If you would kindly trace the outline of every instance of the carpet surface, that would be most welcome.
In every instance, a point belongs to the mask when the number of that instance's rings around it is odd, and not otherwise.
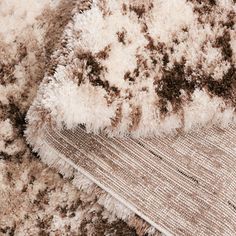
[[[27,144],[23,133],[26,127],[25,116],[48,67],[51,54],[58,46],[62,32],[73,15],[72,11],[79,1],[65,1],[5,0],[0,2],[0,235],[20,235],[24,236],[33,235],[100,235],[125,235],[129,236],[140,235],[155,231],[134,213],[129,219],[119,218],[112,212],[108,211],[110,202],[106,194],[98,187],[86,179],[81,175],[77,175],[77,181],[82,187],[77,188],[71,184],[73,176],[67,177],[43,164],[40,157],[33,152]],[[104,208],[104,202],[108,206]]]
[[[82,1],[61,1],[18,3],[20,10],[16,10],[16,5],[3,1],[3,7],[8,10],[9,15],[2,13],[2,24],[1,28],[4,64],[2,68],[2,83],[15,82],[15,78],[34,78],[38,81],[44,77],[36,96],[27,114],[27,129],[25,133],[28,142],[39,155],[42,161],[58,171],[78,188],[88,193],[95,192],[97,203],[118,218],[124,221],[140,235],[153,235],[161,233],[172,235],[233,235],[235,231],[234,159],[236,155],[235,145],[236,101],[236,58],[235,1],[229,0],[220,1],[180,0],[149,0],[144,3],[138,0],[120,1],[110,0]],[[27,93],[23,95],[29,100],[34,96]],[[12,59],[5,55],[11,50]],[[14,24],[18,19],[21,23],[19,27]],[[4,27],[7,22],[10,28]]]
[[[87,132],[101,132],[115,136],[119,135],[150,136],[176,133],[181,130],[186,132],[194,129],[213,125],[226,126],[230,123],[235,123],[236,86],[235,81],[236,70],[235,65],[236,57],[235,5],[234,1],[188,1],[182,0],[160,1],[148,1],[144,4],[139,0],[121,1],[86,1],[75,11],[72,19],[65,28],[61,40],[61,45],[52,55],[49,69],[38,92],[38,96],[28,114],[30,125],[37,122],[37,127],[48,122],[58,127],[74,128],[79,124],[85,125]]]

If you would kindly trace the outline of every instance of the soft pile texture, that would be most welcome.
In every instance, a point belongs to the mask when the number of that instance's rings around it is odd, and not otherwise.
[[[137,141],[136,147],[131,140],[125,144],[121,141],[113,142],[97,136],[93,138],[76,130],[80,124],[86,132],[101,133],[112,136],[148,137],[170,135],[202,129],[215,125],[223,128],[235,124],[236,118],[235,108],[236,100],[235,53],[236,47],[235,14],[236,4],[232,1],[187,1],[183,0],[160,1],[127,1],[103,0],[80,2],[79,7],[74,9],[72,19],[65,28],[58,47],[52,54],[48,68],[35,100],[28,113],[27,140],[39,153],[43,161],[68,176],[74,175],[73,183],[79,188],[82,184],[76,179],[83,173],[116,198],[161,231],[168,234],[187,235],[212,235],[216,233],[232,233],[236,228],[229,222],[227,231],[220,221],[212,222],[211,214],[217,214],[206,209],[215,205],[218,210],[227,201],[227,209],[232,212],[234,205],[234,197],[225,199],[220,195],[224,191],[228,191],[227,187],[219,189],[217,197],[210,186],[215,181],[221,185],[227,179],[233,181],[224,171],[231,173],[229,157],[235,156],[234,140],[229,146],[220,145],[218,149],[214,149],[221,134],[214,130],[208,135],[195,134],[198,145],[191,144],[191,135],[186,138],[176,137],[167,145],[168,138],[164,138],[163,145],[158,146],[158,141],[154,141],[150,148],[145,141]],[[118,216],[126,220],[133,217],[133,212],[124,207],[108,194],[109,201],[115,206],[113,210],[104,204]],[[146,186],[149,197],[140,200],[139,195],[146,196],[140,189]],[[226,132],[225,136],[234,139],[234,127]],[[156,167],[155,172],[151,171],[145,162],[145,158]],[[172,168],[169,162],[171,156],[178,168]],[[177,201],[176,209],[171,207],[170,201]],[[178,147],[180,141],[186,151],[182,152]],[[152,215],[152,208],[162,211]],[[188,206],[181,205],[184,199],[189,202]],[[201,213],[207,223],[201,223]],[[132,178],[139,179],[142,175],[144,179],[136,182]],[[169,182],[174,177],[177,185]],[[162,169],[163,163],[167,163],[167,169]],[[230,219],[231,214],[226,213],[226,220]],[[188,151],[188,147],[193,147],[193,153]],[[215,199],[210,205],[208,198]],[[168,177],[159,177],[166,172]],[[149,173],[145,178],[142,171]],[[140,144],[146,151],[140,151]],[[222,181],[217,178],[223,174]],[[214,155],[220,158],[216,162]],[[185,197],[185,188],[189,190]],[[183,188],[178,187],[178,183],[182,184]],[[222,164],[226,161],[227,168]],[[160,191],[155,195],[156,188]],[[129,160],[134,164],[129,166]]]
[[[231,235],[235,232],[234,217],[235,198],[233,194],[234,185],[226,186],[235,181],[232,160],[235,156],[236,90],[236,44],[235,15],[236,5],[234,1],[169,0],[171,1],[151,0],[145,2],[137,0],[124,1],[108,0],[77,1],[77,6],[73,8],[71,20],[66,24],[56,48],[54,47],[43,79],[34,101],[27,114],[27,139],[44,162],[60,171],[64,176],[73,177],[73,184],[86,190],[94,182],[104,189],[97,194],[98,199],[107,198],[101,204],[118,217],[128,222],[134,217],[136,213],[157,229],[147,226],[141,233],[158,234],[158,230],[168,235]],[[130,137],[128,141],[110,141],[110,137]],[[81,180],[82,172],[89,184],[85,187]],[[219,212],[225,207],[224,219],[219,219]],[[137,137],[153,139],[153,141],[136,140]],[[233,142],[224,143],[229,137]],[[161,211],[154,214],[153,209]],[[191,132],[186,138],[184,134]],[[78,132],[78,127],[84,131]],[[103,136],[93,136],[99,133]],[[219,128],[226,129],[219,132]]]
[[[73,18],[66,27],[61,40],[61,47],[53,52],[50,68],[38,93],[37,98],[30,110],[28,116],[30,126],[37,127],[46,123],[60,127],[73,128],[80,124],[85,124],[87,132],[96,132],[102,131],[111,135],[119,135],[132,134],[136,136],[149,136],[173,133],[180,130],[186,131],[215,124],[226,127],[229,123],[235,123],[236,86],[235,81],[236,42],[235,19],[235,3],[231,1],[187,1],[183,0],[159,1],[148,1],[144,3],[138,0],[122,1],[86,1],[82,9],[75,11]]]
[[[70,183],[74,176],[66,178],[56,171],[46,166],[27,144],[23,134],[26,126],[25,121],[25,115],[35,95],[39,85],[48,69],[50,64],[50,55],[60,44],[60,39],[66,25],[73,16],[73,10],[81,2],[77,1],[68,1],[2,0],[0,4],[0,235],[82,235],[126,235],[130,236],[143,234],[150,232],[148,224],[134,214],[125,222],[103,207],[104,203],[109,206],[110,202],[106,200],[106,193],[86,179],[81,175],[79,181],[84,188],[77,188]]]
[[[46,221],[44,209],[39,217],[40,226],[50,222],[43,231],[63,234],[100,235],[95,223],[104,220],[103,229],[100,234],[128,235],[134,232],[140,235],[158,235],[160,230],[165,233],[176,235],[197,235],[232,234],[236,231],[234,223],[223,223],[235,210],[234,196],[223,193],[232,186],[225,188],[215,197],[214,188],[209,188],[216,202],[223,196],[227,205],[227,217],[216,222],[217,227],[209,222],[199,222],[202,212],[195,213],[189,204],[186,212],[178,211],[182,207],[181,203],[178,209],[168,208],[170,218],[163,211],[163,217],[156,228],[145,214],[148,210],[143,203],[141,211],[126,206],[135,205],[119,201],[120,193],[117,198],[111,196],[111,186],[107,185],[103,190],[82,174],[86,174],[87,166],[100,171],[102,165],[109,169],[109,164],[116,161],[106,147],[102,148],[96,143],[100,138],[93,133],[116,137],[133,136],[128,140],[139,137],[163,137],[168,134],[168,141],[174,135],[202,129],[215,126],[228,130],[231,138],[235,138],[236,108],[236,38],[235,19],[236,3],[232,0],[211,0],[207,1],[195,0],[149,0],[144,2],[139,0],[93,0],[61,1],[1,1],[0,35],[2,64],[0,68],[1,82],[1,101],[3,109],[2,135],[4,140],[13,139],[11,130],[15,123],[21,122],[18,142],[12,147],[11,142],[3,143],[1,148],[11,156],[16,155],[18,146],[23,145],[25,152],[17,155],[32,156],[22,137],[24,116],[36,91],[37,85],[43,77],[35,99],[27,114],[27,126],[26,135],[28,143],[39,153],[42,161],[53,167],[74,184],[81,192],[81,196],[94,196],[91,201],[81,199],[76,215],[72,206],[73,222],[69,219],[71,215],[70,206],[74,205],[74,196],[78,193],[70,185],[66,201],[53,209],[63,215],[58,217],[51,216]],[[213,149],[205,147],[203,141],[201,153],[203,159],[209,157],[209,166],[199,165],[205,170],[209,179],[220,179],[218,174],[213,176],[212,168],[222,174],[226,170],[232,171],[232,180],[234,180],[233,164],[229,161],[236,156],[234,142],[230,143],[225,155],[220,152],[211,154]],[[46,198],[48,187],[41,188],[35,185],[36,190],[29,192],[29,196],[36,195],[45,200],[40,206],[49,204],[53,205],[60,194],[58,189],[66,184],[61,180],[57,180],[56,174],[47,174],[44,185],[54,186]],[[187,151],[189,144],[184,143],[185,153],[176,156],[176,163],[190,169],[184,172],[179,168],[179,180],[183,179],[183,190],[189,180],[193,185],[197,180],[192,175],[196,169],[192,161],[196,157]],[[9,178],[7,163],[2,159],[3,176],[1,193],[7,200],[10,191],[6,188]],[[8,221],[2,217],[0,222],[3,233],[10,230],[28,232],[29,226],[18,228],[13,220],[9,230]],[[89,206],[82,208],[82,203],[86,201],[97,206],[95,220],[88,212]],[[92,157],[92,161],[98,160],[96,166],[91,162],[77,163],[73,158],[77,154],[77,158]],[[149,158],[154,158],[154,165],[159,166],[156,143],[155,150],[149,149]],[[78,141],[88,140],[89,149],[86,156],[80,151],[81,145]],[[173,189],[176,202],[184,200],[180,188]],[[208,199],[199,198],[200,210],[206,210],[209,205]],[[158,183],[160,192],[171,186],[166,179]],[[172,225],[173,215],[177,216],[176,211],[180,215],[178,224]],[[16,217],[21,223],[27,216],[17,212]],[[30,183],[26,166],[26,174],[22,176],[22,182]],[[65,133],[76,139],[74,144],[71,139],[62,138]],[[99,184],[104,176],[100,175],[94,181]],[[191,218],[191,223],[182,220],[186,215]],[[199,189],[208,191],[209,187],[200,185]],[[7,215],[8,207],[2,209],[2,215]],[[31,189],[23,186],[20,191],[27,192]],[[227,184],[227,174],[220,184]],[[148,224],[135,214],[143,212],[139,215],[149,222]],[[117,225],[122,225],[121,230],[114,231]],[[76,136],[79,125],[83,131]],[[214,154],[219,158],[219,162],[214,161]],[[118,170],[127,177],[123,168]],[[198,229],[191,232],[192,224]],[[154,177],[159,174],[157,166]],[[210,214],[214,214],[214,207],[211,208]],[[84,221],[92,224],[85,227]],[[148,141],[143,141],[138,145],[143,145]],[[216,145],[217,138],[211,142]],[[134,149],[129,153],[132,158]],[[173,195],[166,194],[165,199]],[[14,112],[13,121],[10,114]],[[125,155],[116,156],[122,159]],[[35,168],[42,170],[43,166]],[[198,198],[193,194],[192,199]]]

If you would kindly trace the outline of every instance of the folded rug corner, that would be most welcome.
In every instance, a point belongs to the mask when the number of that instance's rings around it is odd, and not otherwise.
[[[113,196],[118,207],[114,210],[119,216],[124,218],[136,213],[155,228],[167,235],[234,235],[236,231],[236,174],[235,170],[236,146],[236,25],[236,1],[160,0],[149,0],[145,2],[137,0],[122,1],[112,0],[97,1],[79,1],[74,7],[70,21],[65,27],[59,46],[55,48],[37,96],[27,114],[28,126],[26,132],[27,140],[41,156],[45,162],[66,174],[75,171],[83,174]]]

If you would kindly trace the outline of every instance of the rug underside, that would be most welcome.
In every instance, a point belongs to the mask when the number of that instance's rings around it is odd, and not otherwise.
[[[236,230],[236,175],[235,171],[236,127],[234,126],[224,130],[216,127],[202,131],[180,135],[173,137],[141,139],[125,138],[127,139],[108,138],[102,135],[87,134],[81,127],[74,130],[58,130],[47,127],[43,136],[41,149],[45,149],[49,146],[58,153],[58,160],[62,158],[72,166],[84,174],[105,190],[166,235],[234,235]]]
[[[66,176],[77,175],[73,180],[76,186],[81,185],[76,179],[82,173],[102,188],[105,196],[102,205],[123,220],[134,218],[135,213],[152,225],[140,223],[141,235],[158,233],[156,229],[167,235],[201,236],[222,235],[236,235],[236,177],[235,168],[236,146],[236,35],[235,20],[236,5],[234,0],[216,0],[212,1],[190,0],[149,0],[145,2],[138,0],[81,0],[77,0],[58,43],[48,60],[47,69],[35,99],[27,114],[28,127],[25,133],[28,142],[40,156],[43,162],[57,169]]]

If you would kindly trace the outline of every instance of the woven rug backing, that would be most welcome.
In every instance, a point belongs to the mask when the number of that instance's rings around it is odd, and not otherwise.
[[[194,132],[173,137],[153,138],[149,139],[117,138],[109,138],[102,135],[87,134],[80,126],[74,130],[65,130],[60,131],[47,127],[45,131],[44,140],[45,147],[48,145],[57,151],[59,156],[84,174],[148,222],[167,235],[235,235],[236,229],[236,174],[235,170],[236,146],[236,127],[231,127],[225,130],[213,127],[201,132]]]

